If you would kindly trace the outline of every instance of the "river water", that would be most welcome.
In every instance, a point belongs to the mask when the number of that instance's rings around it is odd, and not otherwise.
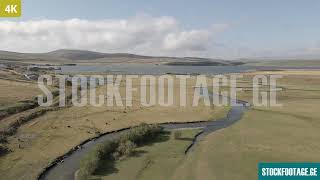
[[[142,64],[136,65],[138,64],[122,64],[120,65],[112,65],[94,66],[90,65],[90,66],[86,65],[66,66],[61,66],[61,70],[55,71],[58,73],[84,73],[93,72],[102,73],[125,74],[147,74],[151,75],[168,74],[168,73],[175,74],[203,74],[210,75],[210,74],[214,75],[218,74],[235,73],[239,73],[248,71],[263,70],[277,70],[284,69],[284,67],[271,67],[239,66],[172,66],[162,65]],[[320,67],[290,67],[289,69],[320,69]]]

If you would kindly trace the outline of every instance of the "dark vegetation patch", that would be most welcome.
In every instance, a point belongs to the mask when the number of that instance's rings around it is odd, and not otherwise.
[[[5,145],[7,142],[7,137],[14,135],[17,131],[19,127],[28,122],[43,115],[47,112],[51,111],[55,111],[60,109],[59,104],[59,91],[53,91],[52,93],[54,100],[52,107],[39,107],[37,97],[33,98],[33,100],[26,101],[22,101],[13,106],[4,108],[0,108],[0,120],[11,115],[22,112],[28,110],[34,109],[34,111],[35,112],[30,113],[25,116],[18,117],[15,121],[10,124],[9,124],[8,128],[0,130],[0,142],[3,149],[2,151],[7,153],[0,153],[0,156],[7,154],[10,150],[6,151],[5,149],[7,149]],[[71,106],[72,96],[71,92],[66,94],[66,107],[70,107]],[[46,101],[46,97],[44,97],[44,101]]]
[[[41,116],[47,112],[50,111],[55,111],[59,109],[59,107],[49,107],[51,108],[46,108],[33,112],[28,115],[23,117],[19,117],[16,121],[12,122],[7,129],[3,130],[0,131],[0,142],[2,147],[5,147],[5,145],[3,144],[7,143],[7,137],[14,135],[17,131],[20,126],[36,118]],[[0,153],[0,156],[7,154],[5,153]],[[10,151],[5,151],[8,152]]]
[[[0,143],[0,156],[7,154],[9,151],[9,149],[4,145]]]
[[[33,109],[33,108],[37,107],[37,102],[33,101],[23,101],[25,102],[20,102],[11,106],[2,108],[0,110],[0,120],[10,115],[18,113],[29,109]]]
[[[131,129],[127,132],[116,139],[107,141],[97,146],[86,155],[81,161],[80,166],[80,170],[78,174],[78,180],[85,180],[89,179],[92,175],[96,173],[99,167],[109,168],[108,170],[112,171],[114,163],[117,160],[134,154],[134,150],[136,147],[144,145],[153,140],[161,134],[164,133],[163,128],[157,125],[149,125],[144,123],[140,125]]]
[[[5,135],[10,135],[8,136],[15,134],[16,130],[22,125],[30,121],[31,120],[36,118],[44,114],[49,111],[53,111],[58,109],[57,107],[55,108],[49,108],[41,109],[30,114],[26,116],[18,118],[18,120],[10,124],[10,128],[8,130],[4,131],[3,131]],[[2,133],[1,131],[0,133]]]
[[[21,101],[13,105],[5,107],[0,108],[0,120],[11,115],[25,111],[31,109],[33,109],[39,106],[37,97],[36,97],[31,100]],[[55,98],[59,95],[59,91],[54,91],[53,93],[52,91],[53,98]],[[46,98],[43,100],[46,101]]]

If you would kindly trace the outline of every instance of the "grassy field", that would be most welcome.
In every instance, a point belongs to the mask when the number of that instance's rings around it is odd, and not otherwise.
[[[181,162],[183,162],[185,156],[184,152],[188,146],[192,143],[193,137],[201,130],[193,129],[188,129],[184,130],[169,131],[172,133],[168,135],[163,135],[157,138],[154,143],[144,146],[137,148],[132,156],[115,163],[112,167],[103,167],[98,170],[97,175],[92,179],[99,179],[103,180],[110,179],[119,179],[142,180],[148,180],[152,177],[153,180],[157,180],[170,179],[173,175],[175,171],[180,165]],[[181,137],[177,139],[174,136],[174,132],[179,131],[181,132]]]
[[[20,82],[8,80],[1,80],[0,78],[0,90],[1,88],[0,95],[0,107],[3,108],[7,106],[14,105],[14,104],[19,102],[20,101],[24,101],[33,99],[33,98],[38,95],[42,93],[41,92],[36,83]]]
[[[319,140],[320,136],[319,131],[320,125],[319,121],[320,117],[319,109],[320,89],[320,71],[282,71],[278,72],[256,72],[244,74],[246,78],[238,84],[246,87],[247,91],[239,94],[239,98],[251,101],[252,95],[250,80],[254,74],[280,74],[285,76],[279,81],[279,85],[285,89],[278,94],[278,102],[284,105],[281,107],[254,107],[245,114],[242,120],[230,127],[208,135],[198,144],[196,148],[187,155],[178,159],[172,159],[170,155],[175,154],[177,145],[172,144],[172,148],[164,148],[169,142],[161,143],[148,147],[143,147],[149,152],[117,163],[112,171],[102,171],[102,175],[96,177],[103,179],[150,179],[151,176],[154,179],[188,180],[203,179],[237,179],[242,180],[257,179],[257,166],[259,162],[319,162],[320,145]]]
[[[283,103],[283,107],[255,107],[246,113],[242,120],[233,126],[209,135],[201,142],[194,152],[190,154],[176,171],[172,179],[176,180],[181,179],[191,180],[198,179],[237,179],[242,180],[253,179],[257,179],[257,163],[262,162],[319,162],[320,145],[319,141],[320,135],[319,131],[320,125],[319,101],[320,97],[320,73],[303,71],[297,72],[287,72],[260,72],[260,74],[272,74],[279,73],[286,76],[280,81],[280,85],[288,88],[283,92],[279,94],[279,103]],[[246,94],[242,94],[242,99],[246,99],[251,97],[249,90]],[[249,79],[254,73],[246,75]]]
[[[278,93],[278,100],[284,107],[255,107],[246,113],[242,120],[231,127],[209,135],[199,143],[195,150],[185,157],[180,152],[190,141],[189,137],[196,132],[184,131],[185,141],[172,139],[141,148],[141,154],[117,163],[113,173],[104,174],[102,170],[99,178],[120,177],[124,179],[128,174],[139,179],[157,178],[174,179],[257,179],[257,163],[263,161],[319,161],[320,145],[319,140],[320,113],[318,112],[320,95],[320,71],[269,71],[267,72],[253,72],[244,74],[246,78],[238,84],[245,87],[246,91],[238,94],[240,99],[251,101],[252,93],[250,80],[254,74],[280,74],[285,77],[279,81],[283,91]],[[190,105],[194,88],[191,82],[187,90],[188,102],[187,107],[180,107],[176,104],[168,108],[157,105],[149,107],[140,106],[139,94],[133,94],[134,101],[133,106],[128,108],[120,107],[95,107],[91,106],[62,108],[58,111],[49,112],[19,127],[17,133],[8,138],[8,147],[13,151],[0,159],[0,172],[5,179],[34,179],[41,170],[57,157],[63,154],[84,140],[102,133],[139,124],[143,122],[151,123],[193,121],[218,119],[224,116],[229,108],[225,107],[207,107],[202,104],[195,108]],[[2,126],[15,118],[18,114],[2,120],[0,124]],[[99,88],[98,93],[105,92],[104,88]],[[179,93],[179,87],[175,86],[175,93]],[[122,85],[121,94],[126,93]],[[20,93],[25,96],[30,93]]]
[[[57,157],[63,155],[72,148],[76,146],[86,139],[96,136],[102,133],[136,125],[144,122],[149,123],[180,122],[218,119],[225,116],[229,108],[227,107],[208,107],[203,104],[197,107],[192,107],[191,105],[194,88],[192,83],[189,83],[187,91],[187,107],[180,107],[177,103],[169,107],[164,107],[157,105],[149,107],[141,106],[139,94],[133,94],[133,106],[128,108],[122,107],[108,107],[104,106],[100,107],[87,106],[83,107],[75,107],[63,108],[57,111],[48,112],[43,115],[28,122],[22,125],[14,135],[9,137],[7,145],[12,151],[12,152],[0,158],[0,172],[5,179],[34,179],[42,170],[45,167]],[[1,120],[0,127],[5,126],[11,122],[16,121],[16,117],[22,115],[27,112],[23,112]],[[126,93],[122,85],[120,89],[121,94]],[[98,94],[106,90],[102,88],[98,88]],[[179,87],[175,86],[174,92],[179,93]]]
[[[287,67],[316,67],[314,66],[320,67],[320,60],[260,60],[258,61],[246,62],[246,65],[255,66],[270,66]]]

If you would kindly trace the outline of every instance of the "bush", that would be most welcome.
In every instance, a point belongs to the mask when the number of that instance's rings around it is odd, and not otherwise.
[[[129,140],[124,142],[121,142],[119,145],[116,151],[119,153],[120,157],[123,156],[127,156],[131,154],[132,154],[133,150],[136,148],[136,144]]]
[[[102,160],[111,160],[109,161],[116,160],[124,156],[129,156],[134,150],[137,146],[137,144],[141,144],[154,138],[162,132],[163,128],[157,125],[142,124],[133,128],[126,133],[122,135],[117,139],[111,141],[107,141],[99,145],[87,154],[81,161],[80,166],[80,170],[78,176],[79,180],[84,180],[89,179],[92,174],[97,170]]]
[[[112,153],[112,157],[115,161],[116,160],[120,159],[120,154],[117,150],[116,152]]]
[[[79,172],[78,177],[80,180],[86,180],[96,171],[99,166],[100,161],[103,159],[111,159],[111,153],[115,151],[118,145],[118,141],[107,141],[102,144],[99,145],[92,150],[81,160],[80,164],[80,168]]]
[[[119,142],[116,140],[112,141],[107,141],[97,146],[96,150],[94,151],[98,151],[99,156],[102,158],[106,159],[110,158],[110,154],[116,150],[119,145]]]
[[[81,160],[80,165],[80,169],[78,177],[81,179],[85,180],[89,178],[92,173],[97,169],[99,160],[99,154],[97,154],[97,151],[91,151]]]
[[[124,135],[120,137],[121,141],[126,141],[128,140],[133,142],[139,145],[153,139],[154,138],[161,132],[162,132],[163,128],[157,125],[150,125],[143,123],[142,124],[136,127],[131,129],[129,132]]]

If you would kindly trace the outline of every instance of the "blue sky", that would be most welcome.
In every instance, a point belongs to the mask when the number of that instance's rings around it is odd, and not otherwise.
[[[139,16],[149,16],[154,18],[167,17],[171,17],[176,23],[179,30],[180,28],[180,35],[175,31],[176,35],[174,39],[176,43],[174,47],[177,48],[177,53],[161,51],[157,54],[156,50],[150,51],[152,55],[189,55],[187,52],[183,52],[183,47],[194,47],[191,51],[198,51],[190,55],[230,58],[249,57],[280,56],[311,56],[320,53],[320,39],[318,34],[320,31],[320,25],[319,21],[320,13],[320,1],[316,0],[228,0],[221,1],[215,0],[188,1],[186,0],[176,0],[172,1],[164,0],[141,0],[137,1],[127,0],[94,0],[90,1],[78,0],[58,0],[52,1],[38,0],[26,1],[23,1],[23,17],[17,20],[5,19],[2,20],[19,21],[56,20],[63,21],[75,18],[83,20],[93,21],[116,20],[125,20]],[[189,41],[202,40],[207,37],[210,41],[207,46],[199,48],[188,41],[186,45],[177,41],[190,37],[181,33],[195,30],[208,30],[211,34],[200,39],[192,38]],[[227,26],[218,32],[209,30],[213,26],[223,24]],[[144,54],[141,48],[133,48],[132,53],[137,53]],[[110,48],[101,49],[93,47],[87,49],[103,51],[110,51]],[[130,47],[118,48],[117,50],[131,51]],[[69,48],[80,48],[73,45]],[[51,50],[47,49],[39,49],[39,51]],[[190,51],[190,48],[186,48],[185,51]],[[21,50],[25,50],[22,46]],[[9,47],[9,50],[14,50]]]

